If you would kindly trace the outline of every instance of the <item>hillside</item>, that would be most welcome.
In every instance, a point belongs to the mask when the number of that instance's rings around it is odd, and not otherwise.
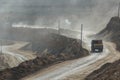
[[[49,37],[45,37],[40,40],[42,41],[39,41],[31,43],[29,44],[32,44],[32,49],[38,53],[38,57],[37,58],[32,60],[26,61],[22,63],[18,66],[10,69],[6,69],[0,72],[0,80],[18,80],[24,77],[36,72],[37,71],[50,66],[54,64],[55,64],[68,60],[75,59],[89,55],[89,52],[85,49],[80,46],[81,44],[80,45],[80,40],[78,40],[55,34],[50,34]],[[25,46],[27,47],[30,45]]]
[[[61,53],[70,53],[68,54],[73,53],[80,53],[80,51],[81,49],[79,48],[82,48],[80,44],[80,40],[75,39],[71,38],[70,38],[56,34],[48,34],[48,35],[43,37],[38,40],[30,42],[30,44],[28,44],[21,49],[24,50],[32,50],[32,51],[37,53],[38,54],[50,53],[56,55],[60,54]],[[82,54],[81,55],[82,57]]]
[[[0,54],[0,71],[5,69],[8,68],[12,68],[16,66],[17,66],[24,61],[26,60],[23,60],[23,61],[18,58],[18,57],[8,54]]]
[[[119,60],[117,61],[116,61],[112,63],[108,63],[104,65],[99,69],[93,72],[87,76],[85,80],[120,80],[120,60]],[[120,18],[118,17],[112,17],[110,21],[107,25],[105,29],[100,32],[100,33],[96,35],[97,39],[99,37],[100,38],[104,38],[105,39],[113,42],[116,43],[116,49],[120,51]]]
[[[108,24],[107,24],[106,28],[101,31],[101,32],[96,35],[97,38],[105,39],[113,42],[116,43],[117,47],[117,50],[120,50],[119,48],[120,46],[120,41],[119,43],[120,39],[119,36],[120,38],[120,18],[118,17],[112,17]]]
[[[2,50],[3,51],[0,50],[0,71],[5,69],[8,68],[12,68],[18,66],[18,65],[26,60],[27,59],[23,58],[23,56],[16,54],[12,53],[14,52],[9,52],[9,48],[10,50],[9,46],[14,45],[14,42],[12,41],[5,40],[1,40],[2,42],[2,48],[0,45],[0,47]]]

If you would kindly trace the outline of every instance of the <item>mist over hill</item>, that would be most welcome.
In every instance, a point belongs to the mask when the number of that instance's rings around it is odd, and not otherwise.
[[[8,0],[1,0],[0,3],[0,14],[1,18],[0,19],[0,23],[1,27],[11,27],[11,25],[15,23],[18,24],[20,23],[34,25],[45,26],[56,27],[57,25],[58,20],[61,19],[61,24],[63,28],[65,27],[73,29],[79,28],[81,23],[82,23],[85,25],[86,29],[94,29],[94,27],[97,31],[99,27],[99,30],[104,28],[105,27],[105,23],[108,22],[109,18],[109,17],[113,16],[117,14],[117,8],[118,2],[119,0],[82,0]],[[65,22],[69,22],[72,24],[65,26],[63,25],[68,24]]]
[[[107,24],[106,28],[101,31],[97,36],[98,37],[103,39],[104,38],[105,39],[113,42],[116,43],[117,48],[116,49],[120,51],[120,47],[119,49],[120,45],[120,41],[119,43],[120,39],[119,37],[120,35],[120,19],[117,15],[116,17],[112,17],[108,24]]]

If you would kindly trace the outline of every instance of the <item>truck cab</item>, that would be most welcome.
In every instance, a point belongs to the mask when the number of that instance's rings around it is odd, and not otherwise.
[[[98,53],[103,52],[103,41],[101,40],[92,40],[91,43],[91,52],[95,52]]]

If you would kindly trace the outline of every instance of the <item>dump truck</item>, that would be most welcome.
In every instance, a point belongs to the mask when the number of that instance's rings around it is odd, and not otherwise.
[[[103,41],[101,40],[92,40],[91,43],[91,52],[97,52],[98,53],[103,52]]]

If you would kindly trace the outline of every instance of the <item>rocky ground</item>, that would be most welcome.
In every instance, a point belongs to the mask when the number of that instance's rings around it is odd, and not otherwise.
[[[85,80],[119,80],[120,78],[120,60],[117,61],[113,62],[115,63],[108,63],[102,66],[100,69],[96,70],[93,72],[88,76],[87,77]]]
[[[120,73],[120,60],[119,60],[117,61],[116,61],[112,63],[108,63],[102,66],[100,69],[96,70],[89,75],[87,76],[85,80],[120,80],[120,75],[119,77]],[[120,41],[119,43],[120,39],[119,37],[120,35],[120,18],[118,17],[112,17],[112,18],[105,29],[100,32],[97,36],[102,37],[103,35],[104,39],[114,42],[115,44],[116,42],[116,49],[120,51]]]
[[[38,43],[37,41],[37,45],[34,43],[32,43],[32,49],[38,53],[38,57],[32,60],[26,61],[22,63],[18,66],[10,69],[6,69],[0,72],[0,80],[19,80],[19,79],[31,74],[37,71],[54,64],[59,63],[64,61],[78,58],[83,57],[89,55],[89,52],[85,49],[83,49],[80,45],[80,41],[75,39],[69,38],[67,37],[54,34],[52,34],[49,38],[45,39],[43,39],[43,43]],[[38,46],[38,45],[42,45],[43,46]]]

